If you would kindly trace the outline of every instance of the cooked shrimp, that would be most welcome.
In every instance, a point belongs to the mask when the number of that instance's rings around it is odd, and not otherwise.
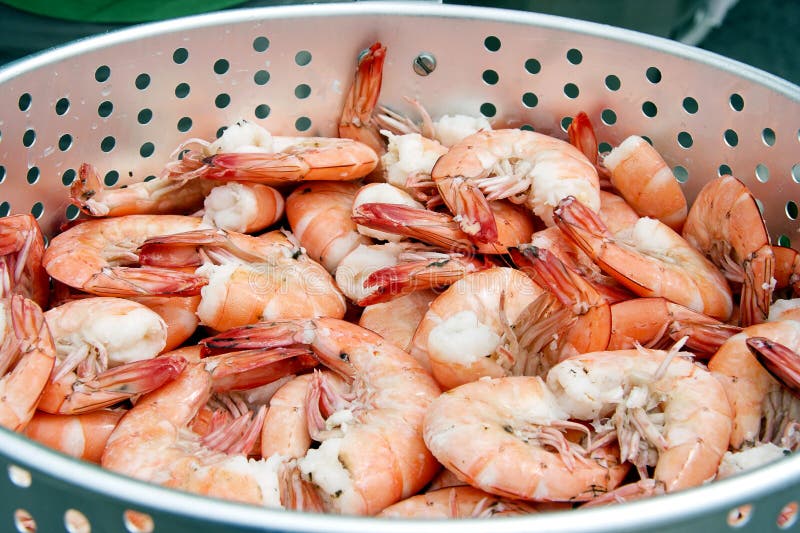
[[[5,271],[9,278],[9,291],[6,291],[6,297],[13,293],[20,294],[35,301],[39,306],[46,307],[49,297],[49,278],[42,264],[43,256],[45,251],[43,234],[35,218],[31,215],[14,215],[0,218],[0,264],[4,265]]]
[[[523,203],[548,226],[553,224],[553,210],[560,200],[567,196],[575,196],[596,212],[600,207],[598,176],[593,166],[580,151],[563,141],[538,133],[520,130],[494,130],[473,134],[455,145],[438,160],[432,171],[432,176],[446,205],[460,220],[461,229],[478,242],[491,243],[497,239],[497,228],[488,206],[488,201],[509,198],[518,203]]]
[[[599,159],[599,149],[597,140],[594,129],[588,116],[585,112],[581,111],[571,121],[567,131],[569,143],[574,146],[583,153],[596,169],[601,182],[608,182],[609,176],[608,170]]]
[[[588,437],[590,430],[576,422],[569,422],[570,413],[562,408],[540,377],[514,376],[504,378],[484,379],[462,385],[443,394],[434,400],[425,417],[424,432],[425,441],[432,453],[443,465],[472,486],[499,496],[536,501],[586,501],[617,486],[623,479],[628,469],[627,465],[619,463],[611,446],[592,449],[590,441],[583,444],[569,440],[563,432],[573,429]]]
[[[40,411],[36,412],[24,432],[26,436],[47,446],[73,457],[96,463],[99,463],[107,441],[121,417],[125,414],[125,410],[119,409],[102,409],[88,413],[75,415],[55,415]]]
[[[381,245],[359,246],[343,259],[336,270],[336,283],[343,293],[356,305],[363,306],[388,301],[395,297],[419,290],[440,288],[448,286],[470,273],[490,267],[486,261],[460,253],[449,253],[438,248],[416,243],[386,243]]]
[[[14,431],[22,431],[33,415],[49,377],[55,362],[55,348],[41,309],[35,302],[15,293],[9,298],[0,298],[0,377],[0,425]],[[5,276],[0,275],[0,280]]]
[[[489,204],[498,230],[498,237],[494,243],[473,243],[467,234],[460,229],[459,222],[451,215],[426,209],[386,203],[366,203],[356,206],[353,210],[353,220],[362,225],[387,233],[406,236],[452,251],[475,252],[485,254],[503,254],[508,252],[508,248],[529,242],[535,229],[535,222],[529,212],[507,201],[494,201]]]
[[[408,193],[402,189],[387,183],[370,183],[360,188],[354,197],[352,213],[355,214],[362,204],[371,204],[376,202],[380,202],[389,205],[394,205],[406,207],[414,209],[423,210],[423,206],[418,202]],[[367,237],[380,240],[392,242],[399,242],[405,238],[403,234],[381,231],[362,225],[357,225],[357,231]]]
[[[129,184],[124,187],[109,189],[104,185],[93,166],[84,162],[79,169],[78,179],[74,180],[70,187],[70,198],[73,204],[80,208],[82,212],[92,216],[119,216],[137,214],[190,214],[201,208],[204,200],[212,189],[220,185],[220,182],[203,179],[190,180],[181,182],[164,177]]]
[[[200,302],[200,295],[184,297],[174,296],[153,296],[129,297],[128,299],[144,305],[159,315],[165,323],[167,330],[167,335],[162,352],[174,350],[190,337],[196,330],[200,322],[196,312]]]
[[[403,349],[408,350],[415,332],[428,309],[431,302],[438,296],[432,289],[413,292],[393,299],[387,302],[374,304],[365,307],[357,324],[374,332]]]
[[[324,316],[343,317],[345,312],[345,300],[335,285],[334,280],[322,266],[308,258],[291,234],[280,231],[270,232],[257,237],[217,229],[196,231],[150,239],[140,247],[140,257],[143,262],[174,266],[200,266],[195,273],[207,279],[208,283],[201,291],[201,300],[197,310],[201,323],[218,331],[262,320]]]
[[[537,506],[530,503],[496,496],[470,486],[460,486],[441,489],[410,497],[390,506],[376,516],[384,518],[408,518],[431,519],[466,518],[484,518],[518,516],[553,510],[567,510],[569,506],[559,506],[551,504],[543,509],[544,505]]]
[[[192,139],[181,144],[173,154],[173,160],[165,166],[164,176],[174,180],[183,181],[200,178],[222,181],[248,181],[274,186],[309,180],[354,180],[369,174],[376,166],[379,160],[375,151],[365,144],[348,139],[313,137],[288,137],[274,136],[258,125],[245,121],[240,121],[228,127],[220,138],[213,142],[197,139]]]
[[[705,368],[679,355],[680,342],[670,352],[644,349],[608,351],[580,355],[563,361],[551,369],[547,377],[547,383],[561,405],[573,419],[592,421],[597,428],[605,423],[609,432],[614,432],[620,444],[622,460],[636,464],[642,479],[648,478],[647,467],[655,466],[653,478],[669,492],[698,485],[712,479],[728,446],[732,423],[732,415],[725,389]]]
[[[733,176],[723,176],[706,184],[701,190],[691,208],[683,230],[684,238],[718,266],[730,281],[743,284],[740,302],[740,319],[742,327],[765,321],[769,311],[774,284],[773,276],[775,259],[767,229],[755,199],[746,186]]]
[[[201,494],[261,505],[280,506],[280,495],[278,489],[277,470],[281,465],[280,457],[259,461],[248,460],[243,452],[227,454],[214,451],[203,445],[201,437],[188,430],[190,422],[209,399],[212,393],[213,377],[202,362],[189,365],[175,380],[144,396],[119,422],[109,438],[101,459],[102,466],[116,472],[171,487]]]
[[[53,238],[43,257],[43,264],[48,273],[55,279],[72,287],[101,296],[156,295],[198,295],[200,288],[207,282],[204,278],[172,269],[147,267],[131,268],[138,263],[137,248],[149,237],[179,233],[204,227],[199,218],[174,215],[128,215],[128,216],[86,221],[67,230]]]
[[[739,332],[741,328],[727,324],[662,298],[636,298],[611,304],[612,330],[607,349],[614,350],[634,348],[638,344],[648,348],[665,349],[687,335],[686,345],[699,357],[710,358],[727,339]]]
[[[731,316],[733,308],[732,295],[726,280],[716,267],[678,234],[657,220],[649,218],[641,218],[634,226],[615,235],[611,233],[597,215],[574,198],[570,197],[560,202],[556,212],[556,220],[559,228],[606,272],[624,286],[639,296],[661,297],[723,321]]]
[[[779,343],[793,350],[800,349],[800,322],[792,320],[782,320],[750,326],[724,343],[708,363],[708,367],[725,387],[733,413],[733,429],[730,440],[730,446],[734,452],[760,443],[771,442],[784,447],[791,447],[792,433],[798,434],[797,422],[800,418],[800,399],[795,398],[788,389],[775,380],[750,351],[747,342],[751,337],[763,337],[774,343]],[[795,434],[796,444],[800,443],[800,439]]]
[[[547,320],[556,303],[545,297],[538,299],[547,292],[519,270],[497,267],[466,276],[452,285],[432,302],[413,337],[409,351],[421,364],[430,369],[434,377],[445,390],[486,376],[495,377],[537,373],[541,367],[549,368],[548,356],[539,352],[551,342],[556,331],[553,318]]]
[[[687,217],[687,201],[679,184],[669,167],[658,152],[644,139],[638,136],[630,136],[604,157],[604,165],[610,172],[610,180],[615,188],[640,216],[653,218],[658,220],[677,232],[680,232]]]
[[[205,340],[204,344],[213,348],[264,348],[302,344],[311,348],[322,363],[341,376],[349,385],[349,391],[338,394],[337,409],[324,420],[326,430],[320,434],[321,444],[296,461],[296,468],[306,486],[313,489],[327,510],[348,514],[375,514],[390,505],[419,491],[436,473],[438,466],[422,441],[422,420],[432,401],[440,392],[433,379],[405,352],[370,331],[340,320],[321,318],[313,320],[280,321],[256,324],[233,330]]]
[[[286,215],[293,233],[310,258],[322,264],[332,274],[343,258],[361,244],[372,244],[372,240],[362,235],[357,231],[355,222],[350,219],[356,193],[360,188],[358,184],[349,182],[308,182],[297,188],[286,198]]]
[[[153,359],[165,348],[168,328],[159,315],[142,304],[127,299],[103,297],[94,297],[70,301],[47,311],[45,317],[56,347],[57,362],[38,404],[38,409],[54,414],[76,414],[106,407],[158,387],[178,374],[186,364],[183,358],[166,357]]]
[[[273,188],[259,183],[235,182],[230,182],[211,190],[204,201],[203,221],[212,226],[241,233],[249,233],[262,231],[276,222],[284,215],[284,199],[280,192]]]

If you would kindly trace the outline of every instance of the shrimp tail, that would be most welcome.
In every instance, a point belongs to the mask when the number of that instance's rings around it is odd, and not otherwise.
[[[384,203],[365,203],[354,208],[352,219],[356,223],[369,228],[393,233],[416,239],[426,243],[441,247],[450,251],[473,251],[475,247],[466,233],[462,232],[458,224],[451,215],[404,205]]]
[[[388,301],[396,297],[421,289],[442,287],[450,285],[470,273],[490,266],[487,262],[476,268],[474,261],[461,260],[455,257],[439,259],[426,259],[404,262],[394,266],[382,268],[370,274],[364,282],[364,288],[377,287],[377,290],[356,302],[356,305],[365,306]]]
[[[742,327],[723,323],[712,323],[689,320],[677,320],[670,323],[668,335],[674,341],[688,336],[686,345],[698,358],[711,357],[731,337],[742,331]]]
[[[498,238],[498,232],[496,221],[486,198],[478,186],[460,177],[438,179],[437,184],[443,200],[457,215],[455,219],[459,222],[461,229],[475,241],[482,243],[496,243]]]
[[[208,283],[207,278],[165,268],[145,267],[138,268],[124,267],[105,267],[101,272],[94,274],[82,288],[95,295],[106,296],[161,295],[192,296],[200,293],[200,289]]]
[[[359,59],[353,83],[346,98],[338,129],[340,137],[359,141],[371,147],[378,154],[385,152],[385,144],[373,116],[381,90],[383,68],[386,55],[386,47],[379,42],[375,42]]]
[[[293,374],[298,374],[318,365],[318,361],[310,350],[305,348],[288,348],[281,347],[270,349],[252,349],[206,358],[207,363],[214,361],[212,372],[214,392],[229,392],[235,390],[245,390],[271,383],[282,377]]]
[[[317,489],[313,484],[303,479],[300,471],[296,464],[283,466],[279,474],[280,498],[281,506],[286,509],[307,511],[314,512],[325,512],[325,506]]]
[[[312,320],[284,320],[282,321],[260,322],[230,329],[217,335],[204,339],[199,343],[203,346],[202,353],[207,354],[213,353],[217,350],[247,350],[277,348],[289,346],[293,344],[308,344],[313,339],[315,327]]]
[[[251,262],[262,262],[264,257],[247,251],[235,245],[224,229],[201,229],[168,235],[149,238],[137,250],[140,264],[145,265],[176,268],[186,266],[197,266],[203,263],[203,258],[197,250],[199,247],[219,249],[229,253],[244,261]]]
[[[795,397],[800,398],[800,354],[780,343],[771,340],[765,337],[750,337],[746,341],[747,346],[766,370],[777,380],[782,383]]]
[[[606,168],[599,160],[598,143],[594,129],[588,116],[585,112],[581,111],[574,117],[567,130],[569,143],[575,147],[583,153],[595,168],[601,181],[601,185],[605,188],[610,184],[610,173]]]
[[[97,375],[94,379],[83,382],[70,382],[66,380],[49,381],[38,407],[42,411],[54,414],[80,414],[95,411],[150,392],[175,379],[187,365],[187,360],[179,356],[164,356],[127,363],[110,369]]]
[[[84,213],[95,216],[104,216],[108,214],[108,208],[103,205],[95,202],[91,202],[92,198],[101,193],[105,190],[105,186],[101,181],[97,172],[93,165],[86,163],[82,163],[79,168],[78,179],[74,180],[70,186],[70,201]]]

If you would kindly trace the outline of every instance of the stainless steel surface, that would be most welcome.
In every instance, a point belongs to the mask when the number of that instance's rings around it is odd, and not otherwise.
[[[583,109],[597,126],[599,140],[612,145],[632,133],[647,135],[684,182],[690,199],[707,180],[728,169],[748,183],[764,207],[773,238],[797,244],[797,206],[800,201],[800,88],[756,69],[670,41],[605,26],[530,13],[428,4],[371,3],[301,6],[226,12],[133,28],[82,41],[8,66],[0,75],[0,214],[36,211],[48,231],[75,214],[66,201],[67,185],[82,161],[92,162],[112,183],[116,172],[120,184],[156,174],[178,143],[189,137],[212,137],[221,126],[243,118],[257,121],[279,134],[333,135],[358,52],[379,38],[389,47],[381,101],[408,112],[403,96],[417,97],[436,115],[455,112],[487,115],[498,126],[528,126],[563,138],[567,119]],[[4,479],[2,512],[14,506],[35,508],[63,493],[96,524],[93,531],[124,531],[120,515],[129,507],[153,514],[157,531],[195,531],[204,520],[228,525],[226,530],[407,532],[431,529],[433,524],[290,513],[219,502],[139,483],[57,455],[8,432],[0,432],[0,449],[6,460],[33,472],[33,485],[23,489]],[[774,529],[779,509],[800,497],[800,457],[794,456],[750,474],[673,495],[622,506],[491,522],[466,521],[435,526],[468,532],[496,527],[505,531],[632,531],[725,530],[727,513],[743,503],[754,505],[746,530]],[[413,65],[422,51],[436,56],[436,69],[427,76],[416,75]]]

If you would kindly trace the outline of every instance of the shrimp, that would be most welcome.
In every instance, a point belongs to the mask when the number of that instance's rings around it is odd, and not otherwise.
[[[649,218],[640,218],[634,226],[613,235],[595,213],[570,196],[560,202],[555,214],[558,227],[608,274],[637,295],[648,297],[662,297],[725,322],[731,316],[733,309],[732,294],[726,280],[716,267],[678,234],[657,220]]]
[[[284,199],[280,192],[273,188],[259,183],[235,182],[228,182],[211,190],[204,201],[203,221],[207,224],[216,227],[241,233],[251,233],[261,231],[275,223],[284,215]]]
[[[733,414],[733,428],[729,443],[734,452],[760,443],[771,442],[784,447],[796,447],[799,441],[797,423],[800,418],[800,400],[794,397],[789,390],[774,379],[751,352],[748,346],[748,338],[763,337],[774,343],[779,343],[793,350],[800,349],[800,322],[792,320],[780,320],[750,326],[724,343],[708,363],[708,368],[725,388]]]
[[[519,270],[502,267],[497,267],[471,274],[456,282],[433,301],[414,334],[409,351],[421,364],[430,370],[435,379],[445,390],[486,376],[495,377],[535,373],[540,366],[548,366],[540,352],[541,347],[551,342],[553,333],[551,321],[546,320],[536,323],[537,318],[548,317],[552,306],[547,306],[548,298],[543,298],[533,305],[546,291]]]
[[[274,136],[258,125],[242,120],[228,127],[219,139],[213,142],[197,139],[190,139],[179,146],[173,153],[173,160],[166,165],[163,176],[173,180],[184,181],[200,178],[222,181],[248,181],[273,186],[290,184],[297,181],[320,180],[349,181],[364,177],[374,170],[379,160],[374,150],[365,144],[348,139],[317,137],[288,137]]]
[[[470,486],[459,486],[446,488],[410,497],[390,506],[376,516],[383,518],[403,518],[436,519],[459,518],[484,518],[518,516],[553,510],[566,510],[570,507],[566,505],[551,504],[547,507],[545,504],[535,505],[530,503],[496,496]]]
[[[668,165],[657,151],[643,138],[635,135],[627,138],[604,157],[604,164],[610,173],[610,181],[623,198],[628,202],[640,216],[657,219],[675,231],[680,232],[687,217],[687,201],[679,184]]]
[[[428,309],[430,304],[438,295],[432,290],[421,290],[397,297],[387,302],[374,304],[365,307],[357,324],[374,332],[403,349],[408,350],[411,344],[414,334]]]
[[[36,412],[25,429],[26,436],[51,448],[76,458],[92,462],[99,463],[107,441],[111,433],[126,411],[121,409],[102,409],[88,413],[76,415],[55,415],[40,411]]]
[[[387,243],[382,245],[360,246],[354,250],[343,259],[337,269],[335,278],[338,286],[349,299],[358,306],[364,306],[391,300],[395,297],[419,290],[433,289],[450,285],[470,273],[490,267],[486,261],[460,253],[449,253],[438,248],[421,244],[401,243]]]
[[[173,269],[148,267],[132,268],[139,260],[136,250],[149,237],[189,231],[204,227],[200,218],[175,215],[130,215],[106,219],[90,220],[74,226],[53,238],[43,256],[43,265],[50,276],[67,285],[100,296],[167,295],[196,295],[207,281],[203,278]]]
[[[177,489],[258,505],[280,506],[277,473],[282,463],[280,457],[259,461],[249,460],[234,438],[228,438],[224,447],[238,450],[225,453],[209,448],[200,436],[190,430],[189,425],[210,398],[214,384],[214,377],[209,367],[237,369],[237,358],[225,355],[216,357],[201,363],[191,363],[172,381],[141,398],[136,404],[119,422],[109,438],[101,459],[102,466],[116,472]],[[258,419],[250,422],[260,429],[264,414],[263,408]]]
[[[0,377],[0,425],[13,431],[22,431],[28,423],[33,415],[55,363],[55,347],[41,309],[34,301],[14,293],[8,298],[0,299]],[[1,280],[6,275],[0,275]]]
[[[363,52],[359,57],[353,82],[346,97],[338,128],[339,136],[345,139],[350,139],[358,141],[368,146],[381,156],[386,150],[386,146],[373,115],[381,91],[383,69],[386,55],[386,48],[380,42],[376,42]]]
[[[494,255],[508,253],[508,248],[529,242],[536,226],[531,214],[509,202],[503,201],[494,201],[489,204],[498,230],[498,237],[494,243],[474,243],[466,233],[462,231],[457,220],[451,215],[426,209],[387,203],[364,203],[353,208],[353,220],[364,226],[393,234],[409,237],[452,251],[471,252]]]
[[[73,414],[87,412],[109,406],[158,387],[178,374],[185,365],[185,359],[178,357],[154,358],[164,349],[167,336],[167,326],[158,314],[141,304],[126,299],[105,297],[91,297],[71,301],[47,311],[44,316],[53,338],[56,351],[56,364],[39,402],[38,409],[53,414]]]
[[[718,266],[730,281],[742,284],[740,303],[740,321],[743,326],[764,322],[769,312],[774,284],[773,276],[775,259],[767,229],[755,199],[746,186],[736,178],[726,175],[707,183],[699,193],[689,212],[683,231],[684,238]]]
[[[261,320],[323,316],[343,317],[345,312],[345,300],[335,285],[333,279],[323,267],[308,258],[291,234],[276,230],[257,237],[219,230],[200,230],[151,239],[142,244],[140,251],[141,261],[151,264],[178,266],[197,266],[196,275],[207,279],[207,284],[201,291],[201,301],[196,311],[202,323],[218,331]]]
[[[370,245],[373,241],[357,232],[356,224],[350,218],[356,193],[360,188],[358,184],[349,182],[308,182],[296,189],[286,198],[286,215],[293,233],[310,258],[322,264],[332,274],[344,257],[360,245]]]
[[[583,444],[571,440],[563,433],[568,430],[589,436],[589,430],[579,423],[569,421],[570,416],[539,376],[514,376],[501,378],[485,379],[464,384],[443,394],[434,400],[425,417],[424,430],[425,442],[436,458],[459,478],[477,488],[496,495],[525,500],[578,502],[588,500],[617,486],[625,476],[629,466],[618,463],[613,445],[593,448],[589,439]]]
[[[341,376],[349,386],[347,392],[326,389],[336,395],[338,408],[325,419],[325,431],[318,434],[321,441],[319,447],[310,449],[296,463],[295,475],[299,475],[307,489],[314,492],[327,510],[348,514],[375,514],[390,505],[419,491],[436,473],[438,466],[423,442],[422,423],[425,413],[440,391],[430,375],[405,352],[374,333],[344,321],[328,318],[309,320],[278,321],[251,325],[229,331],[203,341],[207,347],[227,349],[268,348],[300,344],[310,347],[322,363]]]
[[[570,358],[552,368],[547,377],[547,384],[561,405],[572,418],[590,421],[597,427],[606,426],[604,433],[615,434],[620,444],[622,460],[633,462],[643,479],[648,479],[647,467],[654,466],[653,479],[670,492],[698,485],[712,479],[728,446],[732,424],[732,412],[725,389],[705,368],[678,354],[682,343],[678,343],[669,351],[640,349],[595,352]]]
[[[730,325],[669,301],[664,298],[636,298],[611,304],[612,323],[611,336],[608,343],[608,350],[630,349],[639,344],[647,348],[663,349],[684,337],[689,336],[685,344],[699,357],[710,358],[727,339],[741,331],[740,327]]]
[[[14,293],[20,294],[35,301],[40,307],[46,307],[49,297],[49,278],[42,265],[42,261],[45,250],[42,232],[35,218],[31,215],[14,215],[0,218],[0,263],[9,277],[9,290]]]
[[[212,189],[220,185],[219,182],[203,179],[191,180],[180,182],[164,177],[134,183],[111,190],[104,185],[93,166],[84,162],[79,168],[78,179],[74,180],[70,186],[70,201],[85,214],[96,217],[108,216],[112,217],[136,214],[190,214],[202,207],[204,200]]]
[[[572,194],[596,212],[600,207],[599,182],[596,170],[581,152],[564,141],[534,132],[508,129],[504,130],[482,131],[463,139],[438,160],[432,171],[432,176],[446,205],[460,220],[461,229],[478,242],[491,243],[497,239],[497,229],[487,202],[508,197],[517,203],[523,203],[548,226],[553,225],[553,210],[561,199]]]

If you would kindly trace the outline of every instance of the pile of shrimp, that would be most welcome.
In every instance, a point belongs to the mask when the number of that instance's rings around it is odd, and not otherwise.
[[[228,126],[217,140],[188,139],[177,148],[158,179],[114,189],[104,187],[93,166],[84,163],[69,195],[85,216],[64,225],[47,246],[32,215],[0,218],[0,424],[70,455],[155,484],[250,504],[305,511],[393,517],[472,518],[551,512],[619,502],[687,489],[782,458],[800,448],[800,257],[794,249],[773,245],[756,201],[744,183],[730,175],[709,181],[690,207],[665,161],[645,139],[633,135],[601,156],[588,115],[576,112],[566,139],[515,129],[496,129],[484,118],[445,116],[435,120],[414,100],[420,123],[378,104],[386,49],[378,42],[359,57],[336,138],[281,137],[245,120]]]

